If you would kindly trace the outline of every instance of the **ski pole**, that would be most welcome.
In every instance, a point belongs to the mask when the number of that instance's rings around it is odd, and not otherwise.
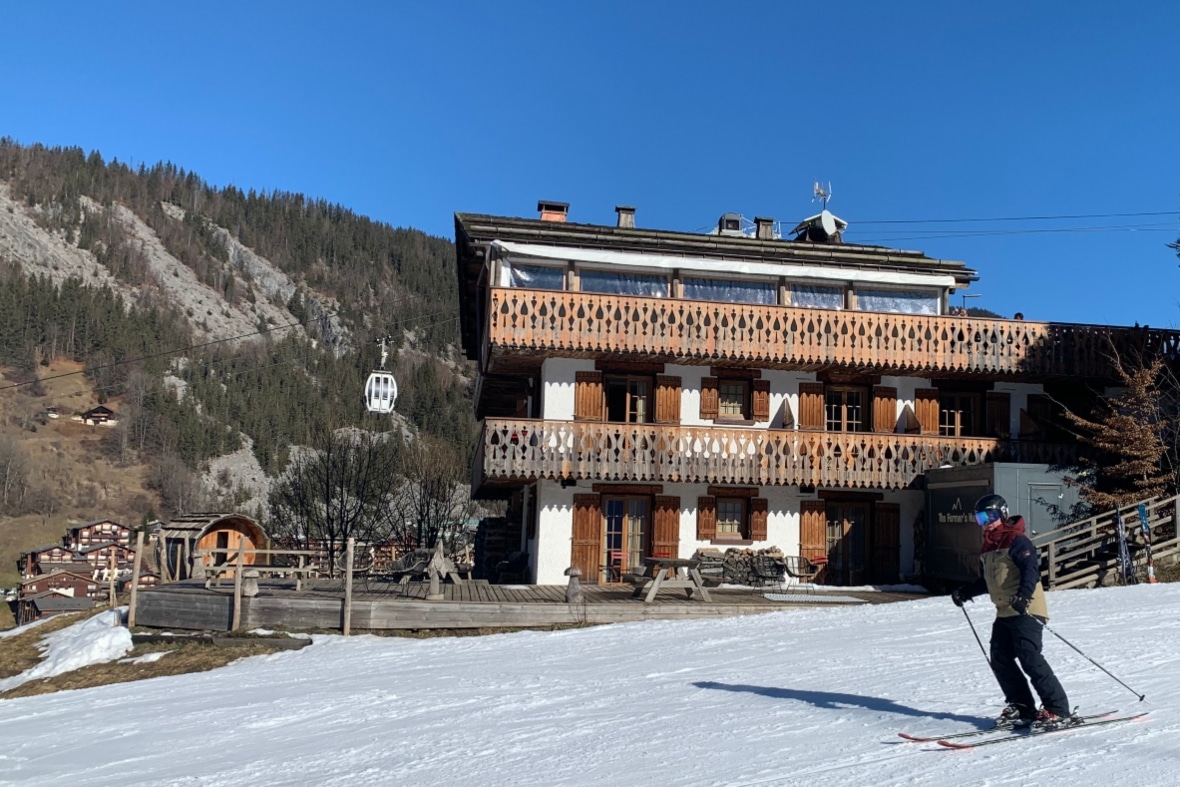
[[[1034,620],[1037,620],[1043,627],[1063,642],[1081,655],[1121,685],[1129,690],[1138,697],[1139,701],[1144,701],[1146,695],[1136,691],[1088,656],[1078,648],[1059,634],[1038,618],[1032,616]]]
[[[992,666],[991,661],[975,628],[973,623],[970,618],[965,606],[960,606],[962,610],[982,652],[990,667]]]

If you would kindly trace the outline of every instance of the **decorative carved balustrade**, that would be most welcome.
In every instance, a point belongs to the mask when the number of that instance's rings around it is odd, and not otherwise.
[[[947,372],[1087,376],[1107,376],[1111,371],[1110,356],[1159,351],[1174,359],[1180,352],[1180,332],[1154,329],[1036,322],[979,318],[828,310],[512,288],[491,288],[485,340],[494,349],[578,354],[640,354],[674,361],[730,361],[790,368],[815,368],[831,365],[899,372]]]
[[[961,438],[892,434],[663,426],[659,425],[488,418],[485,422],[473,469],[473,485],[529,481],[542,478],[626,482],[688,482],[745,485],[807,485],[889,489],[904,488],[926,470],[947,465],[972,465],[998,461],[1061,463],[1073,459],[1074,447],[1067,445],[966,437]]]

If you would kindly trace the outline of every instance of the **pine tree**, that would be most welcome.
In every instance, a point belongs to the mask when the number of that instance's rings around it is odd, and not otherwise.
[[[1129,505],[1144,499],[1161,495],[1168,491],[1169,478],[1164,465],[1166,451],[1164,436],[1169,424],[1161,411],[1160,385],[1166,368],[1163,360],[1157,357],[1145,362],[1129,364],[1115,357],[1115,368],[1125,387],[1114,396],[1101,400],[1089,419],[1064,409],[1065,418],[1079,430],[1081,443],[1080,463],[1088,471],[1080,474],[1081,494],[1096,512]]]

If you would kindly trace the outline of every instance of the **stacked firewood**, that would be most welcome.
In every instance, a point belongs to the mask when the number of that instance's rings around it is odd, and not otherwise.
[[[694,559],[700,560],[699,569],[706,584],[730,584],[752,586],[758,586],[773,583],[782,579],[785,572],[786,562],[783,553],[776,546],[765,549],[753,550],[749,549],[729,548],[723,553],[715,548],[699,549],[694,555]]]

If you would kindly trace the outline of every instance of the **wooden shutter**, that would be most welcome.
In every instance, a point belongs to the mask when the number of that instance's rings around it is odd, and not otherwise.
[[[604,414],[603,374],[599,372],[575,372],[575,401],[574,416],[576,420],[603,421]]]
[[[880,433],[891,433],[895,431],[897,422],[896,404],[897,400],[897,391],[896,387],[876,386],[873,390],[873,431]]]
[[[716,498],[712,496],[703,496],[698,498],[697,515],[697,540],[710,541],[716,537]]]
[[[753,420],[758,421],[770,421],[770,381],[766,380],[752,380],[752,406]]]
[[[900,508],[899,504],[878,502],[875,506],[874,519],[871,535],[871,563],[869,572],[873,582],[880,583],[893,583],[898,581],[900,577]]]
[[[928,435],[939,433],[939,393],[937,389],[931,388],[924,388],[915,390],[915,413],[920,425],[921,434]]]
[[[825,425],[824,410],[824,383],[800,383],[799,390],[799,428],[804,429],[824,429]]]
[[[701,382],[700,403],[700,410],[699,417],[702,419],[716,419],[718,416],[719,406],[718,379],[715,377],[704,377]]]
[[[652,557],[679,558],[680,498],[673,496],[656,496],[653,529]]]
[[[592,584],[597,584],[601,581],[602,547],[602,520],[600,496],[595,494],[575,494],[573,498],[573,526],[571,556],[571,565],[582,570],[582,581]]]
[[[807,500],[801,502],[800,533],[800,547],[799,552],[802,556],[810,559],[827,556],[826,535],[826,503],[821,500]]]
[[[750,509],[750,538],[754,541],[763,541],[767,540],[768,520],[768,500],[761,498],[754,498],[749,501]]]
[[[1010,436],[1011,426],[1011,414],[1010,395],[1006,392],[991,391],[986,394],[986,434],[1007,440]]]
[[[656,390],[655,419],[656,423],[678,424],[680,420],[680,414],[682,379],[678,376],[668,376],[658,375],[656,379]]]

